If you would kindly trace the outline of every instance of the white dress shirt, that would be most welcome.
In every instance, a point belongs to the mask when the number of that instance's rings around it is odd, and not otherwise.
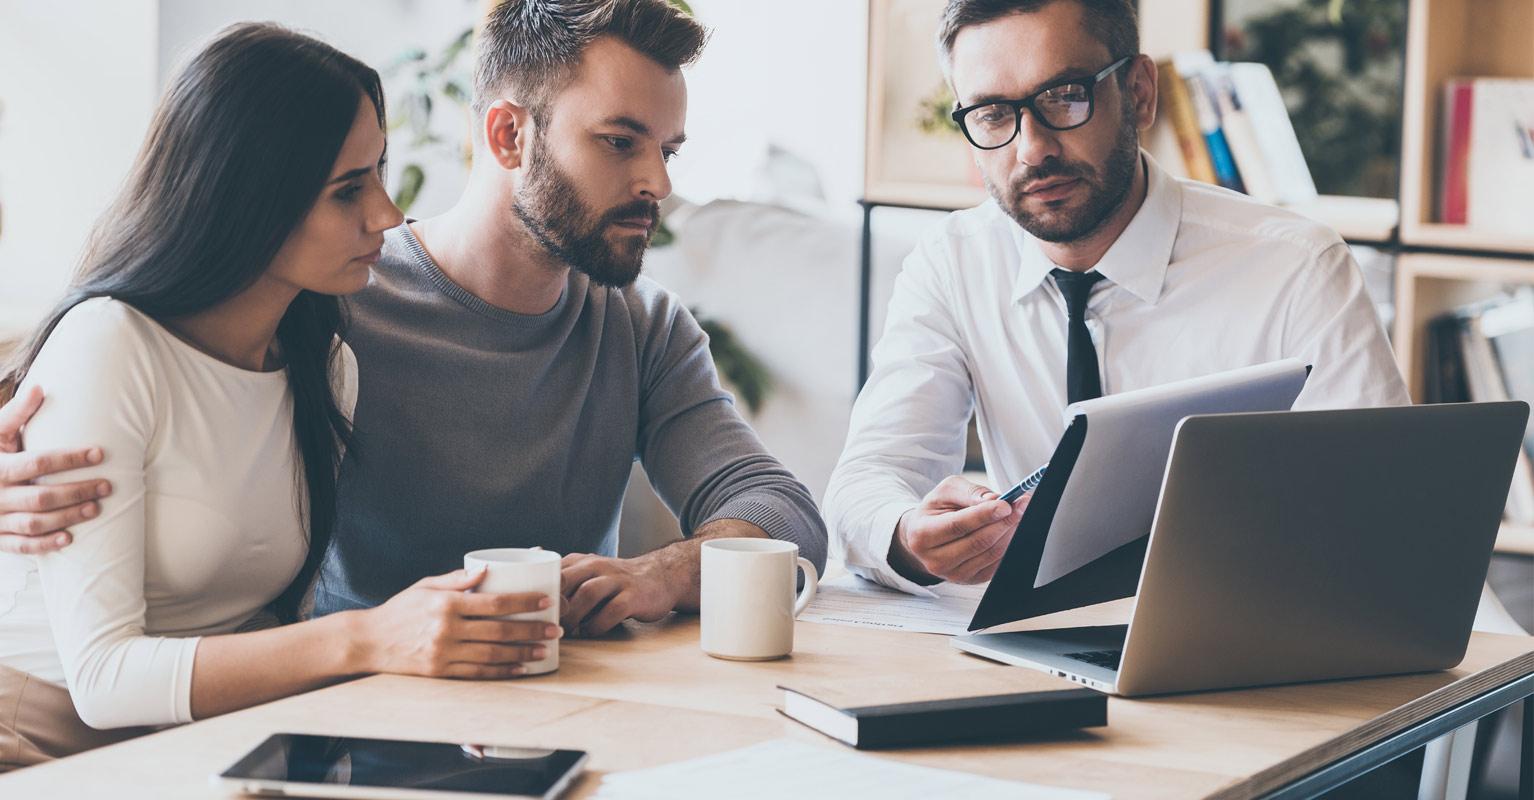
[[[263,609],[292,582],[305,558],[308,538],[298,490],[303,467],[294,438],[291,394],[285,372],[251,372],[218,360],[182,341],[149,317],[117,300],[97,298],[80,303],[64,315],[43,346],[23,385],[42,385],[48,398],[25,430],[26,446],[37,451],[100,445],[105,455],[100,466],[54,476],[51,481],[109,478],[114,489],[95,518],[71,527],[76,542],[62,550],[39,556],[0,554],[0,662],[42,680],[66,684],[82,720],[95,729],[190,722],[193,662],[201,636],[237,632],[275,622]],[[332,376],[341,410],[350,418],[356,398],[356,362],[344,344]]]
[[[856,401],[846,446],[829,484],[824,505],[835,554],[857,574],[914,594],[930,593],[891,569],[887,557],[898,520],[940,481],[963,468],[966,424],[974,410],[991,487],[1002,492],[1049,459],[1066,425],[1067,304],[1049,273],[1055,267],[1035,240],[993,201],[950,215],[942,229],[909,255],[897,279],[883,335],[874,350],[872,374]],[[1148,180],[1145,202],[1094,269],[1105,277],[1092,288],[1085,321],[1095,343],[1104,393],[1117,393],[1284,358],[1300,358],[1314,367],[1295,409],[1359,407],[1407,404],[1407,392],[1353,256],[1338,234],[1318,223],[1215,186],[1173,178],[1142,152]]]

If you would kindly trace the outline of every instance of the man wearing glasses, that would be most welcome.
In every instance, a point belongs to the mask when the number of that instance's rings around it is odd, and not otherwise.
[[[958,101],[953,117],[965,134],[992,201],[955,214],[909,256],[896,283],[883,336],[873,352],[873,371],[855,406],[847,445],[826,494],[825,511],[837,546],[853,572],[916,595],[940,581],[971,583],[989,580],[1007,546],[1027,499],[1012,502],[961,478],[967,421],[975,412],[990,476],[1005,489],[1048,459],[1063,430],[1062,412],[1067,403],[1287,357],[1299,357],[1315,367],[1296,408],[1379,406],[1410,402],[1351,253],[1335,231],[1220,188],[1172,178],[1139,148],[1140,134],[1156,117],[1157,73],[1151,60],[1140,54],[1134,0],[948,0],[939,37],[943,68]]]

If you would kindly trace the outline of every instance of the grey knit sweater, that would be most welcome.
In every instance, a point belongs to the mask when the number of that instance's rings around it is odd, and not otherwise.
[[[677,298],[644,276],[626,290],[598,287],[573,270],[563,295],[551,311],[532,317],[489,306],[448,279],[404,225],[390,232],[370,286],[347,301],[352,323],[347,339],[358,359],[360,390],[355,415],[356,440],[341,467],[337,524],[315,597],[316,614],[378,604],[420,578],[461,567],[464,553],[478,548],[539,546],[562,553],[615,554],[621,498],[636,456],[687,534],[715,519],[743,519],[799,546],[801,554],[823,568],[828,535],[810,494],[765,448],[720,387],[703,331]]]

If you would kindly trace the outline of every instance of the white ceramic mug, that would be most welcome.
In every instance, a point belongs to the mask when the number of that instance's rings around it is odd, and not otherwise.
[[[486,567],[486,576],[474,591],[485,593],[519,593],[534,592],[546,595],[551,599],[551,606],[544,610],[507,615],[499,618],[510,620],[540,621],[555,625],[559,623],[561,556],[557,553],[540,549],[514,548],[500,548],[474,551],[464,555],[464,568],[471,573],[482,567]],[[559,640],[538,642],[547,648],[547,656],[541,660],[524,663],[525,675],[537,675],[555,671],[559,664]]]
[[[818,574],[813,564],[798,555],[797,544],[778,540],[755,538],[728,538],[703,541],[701,563],[701,646],[705,653],[720,659],[755,661],[786,657],[793,649],[794,620],[815,596]],[[796,566],[805,572],[804,589],[795,598]]]

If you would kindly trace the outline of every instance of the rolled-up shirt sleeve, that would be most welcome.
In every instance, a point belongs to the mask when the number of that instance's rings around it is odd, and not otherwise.
[[[668,297],[662,303],[643,346],[639,426],[637,452],[658,495],[677,516],[685,536],[715,520],[736,519],[756,525],[773,538],[796,543],[801,554],[823,572],[827,553],[827,531],[810,491],[773,457],[737,410],[731,395],[721,387],[708,346],[708,337],[685,307]]]
[[[917,595],[932,595],[929,590],[897,573],[889,564],[890,547],[899,518],[942,480],[963,470],[965,430],[973,408],[973,392],[968,358],[952,316],[955,304],[941,268],[946,255],[930,242],[908,256],[897,278],[884,332],[873,352],[873,370],[855,403],[845,448],[831,478],[825,500],[826,517],[832,531],[833,555],[842,558],[852,572],[887,586]]]

